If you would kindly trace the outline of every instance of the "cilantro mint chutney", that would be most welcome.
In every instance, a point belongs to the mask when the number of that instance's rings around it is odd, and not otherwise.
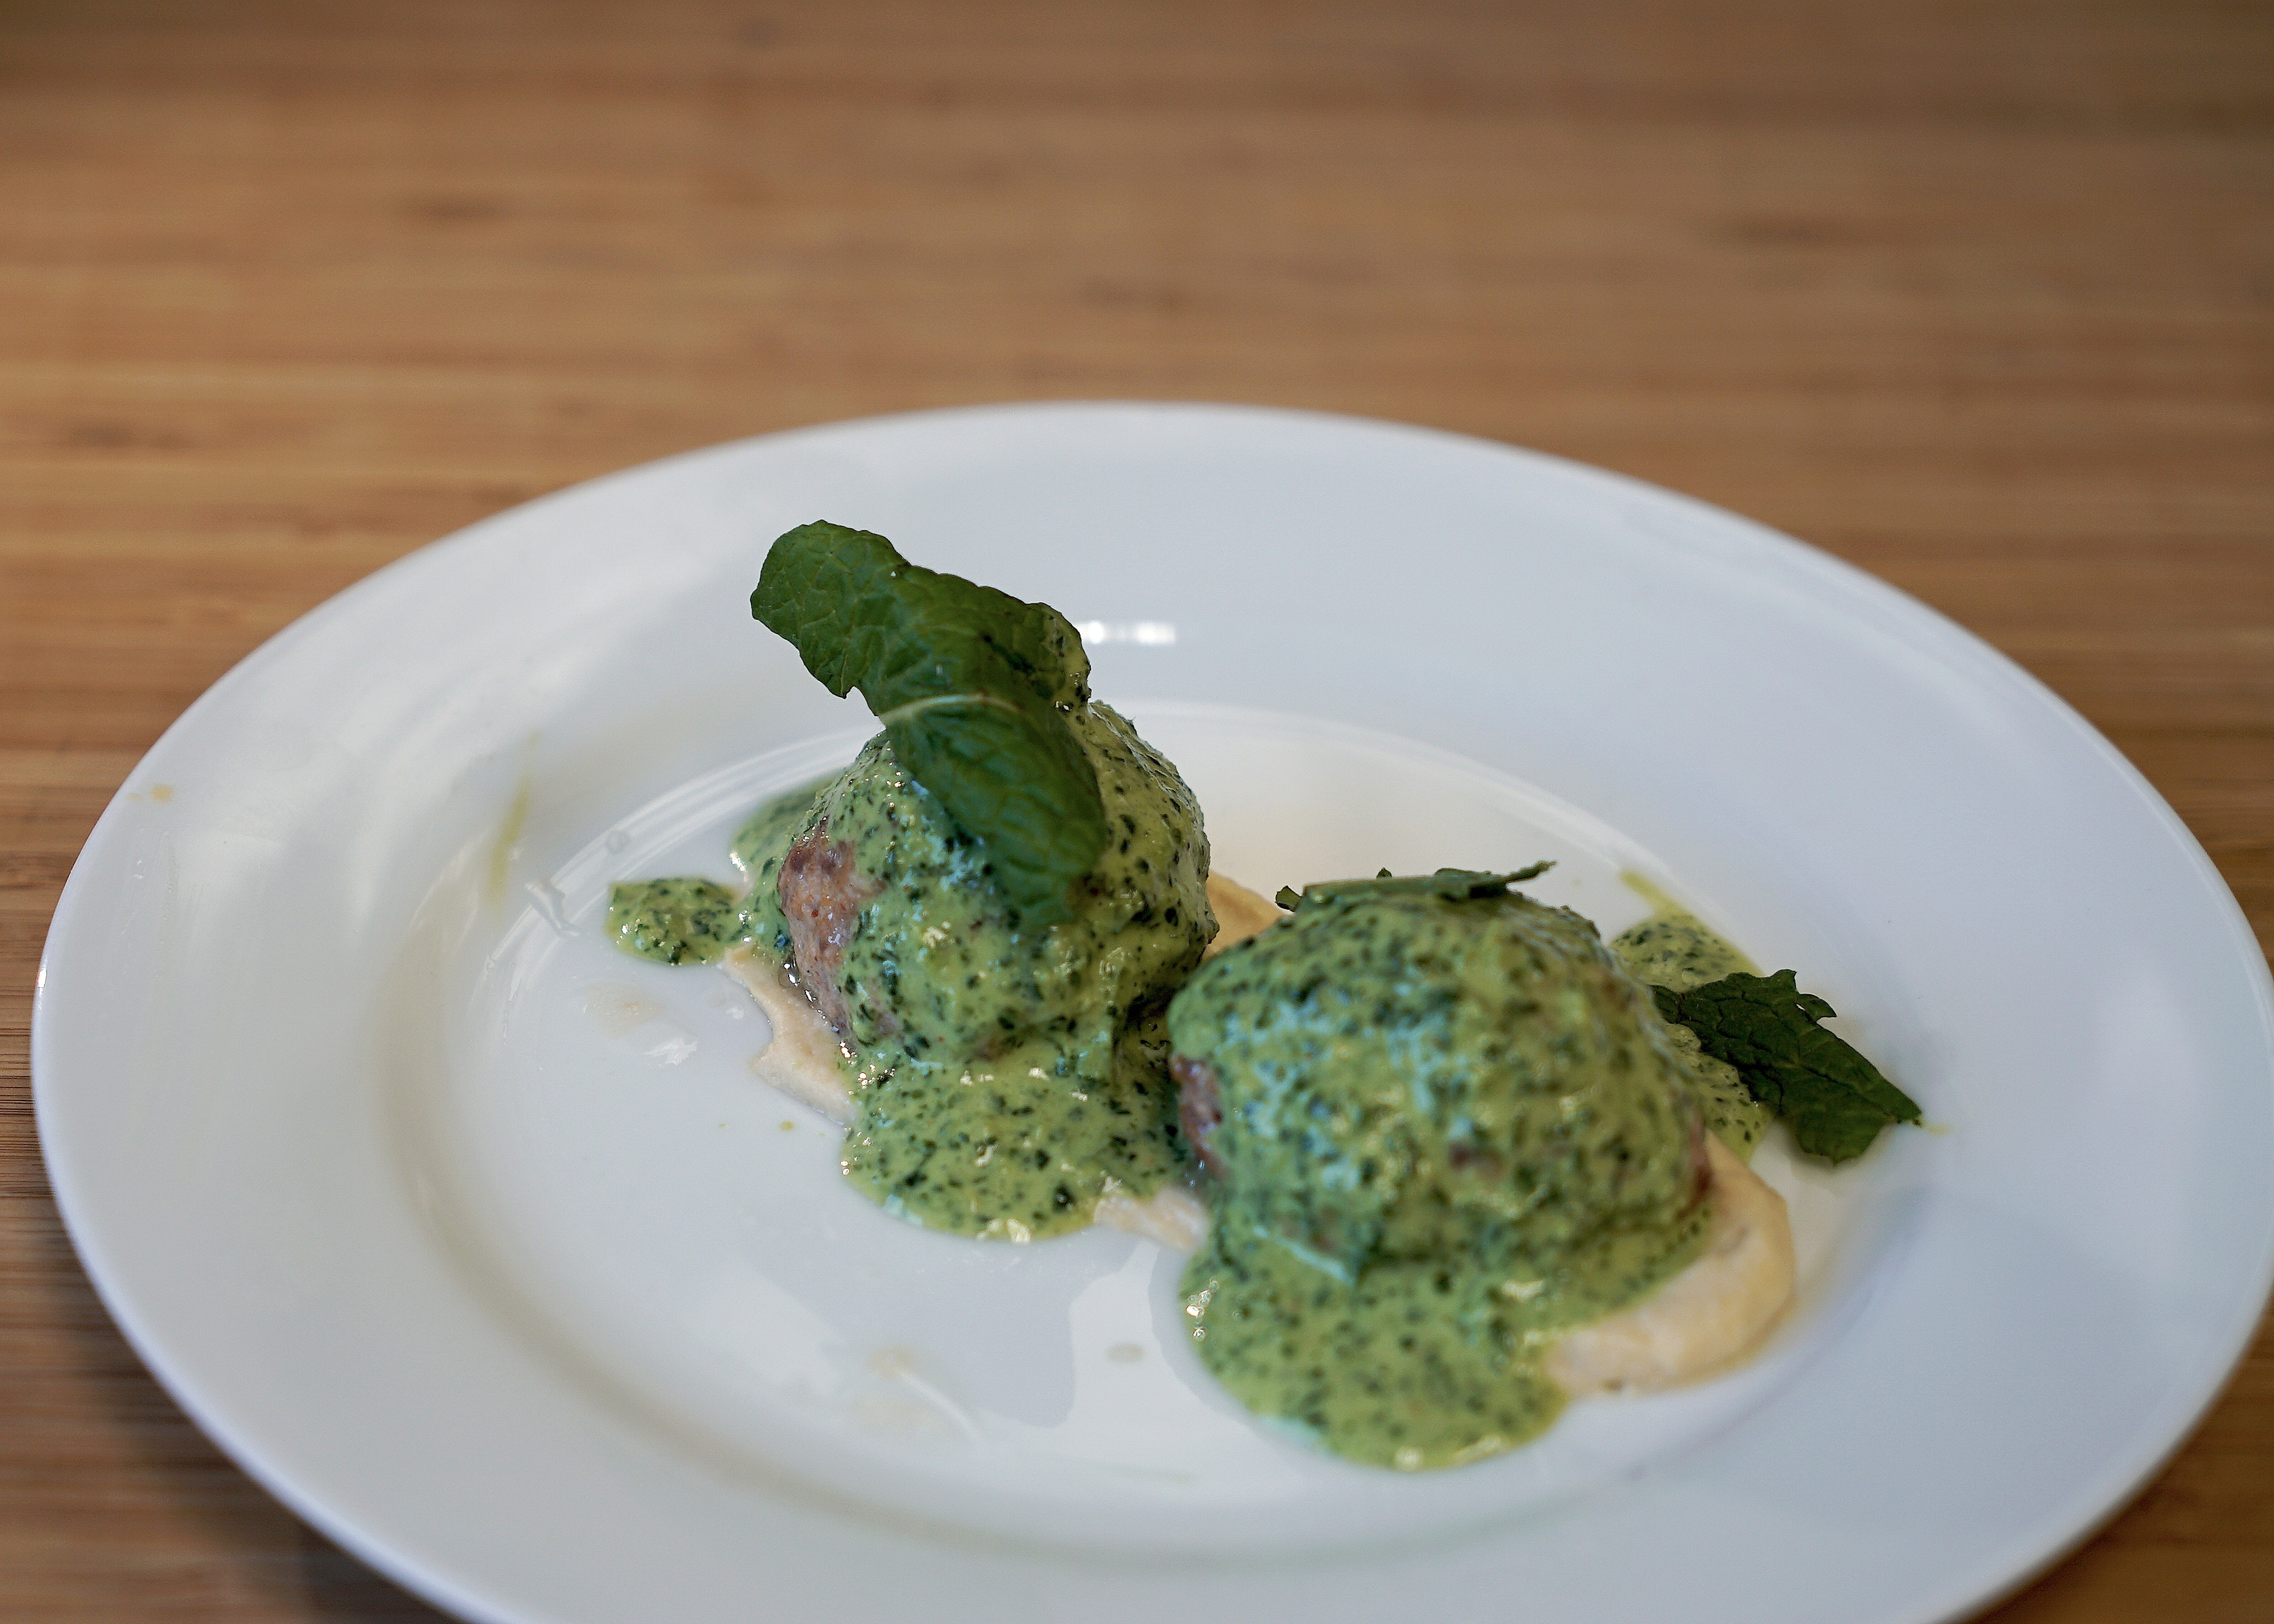
[[[713,962],[745,934],[739,895],[722,885],[701,878],[674,877],[641,882],[620,883],[612,888],[607,924],[608,933],[620,947],[637,956],[668,964]]]
[[[990,881],[987,851],[952,822],[880,736],[815,798],[802,823],[750,850],[752,941],[805,981],[830,979],[817,1001],[847,1042],[855,1115],[843,1159],[850,1180],[892,1211],[951,1232],[1024,1240],[1088,1226],[1101,1195],[1116,1189],[1141,1198],[1185,1169],[1167,1063],[1166,1002],[1201,956],[1216,927],[1207,896],[1208,849],[1196,802],[1174,769],[1108,706],[1087,703],[1072,725],[1098,783],[1115,838],[1077,887],[1068,919],[1041,926],[1018,916]],[[827,851],[843,879],[833,899],[855,905],[830,963],[821,965],[794,916],[810,903],[792,866],[815,850]]]
[[[1089,1225],[1100,1196],[1117,1190],[1140,1199],[1187,1170],[1167,1067],[1166,1005],[1216,930],[1206,889],[1209,858],[1198,807],[1174,768],[1111,708],[1092,702],[1071,720],[1116,833],[1059,922],[1039,926],[1021,919],[991,882],[987,853],[905,770],[885,734],[871,740],[844,773],[766,802],[736,832],[732,856],[751,882],[746,897],[700,878],[619,883],[611,899],[611,932],[623,949],[666,963],[708,961],[741,944],[787,975],[833,1025],[854,1111],[842,1162],[853,1184],[893,1213],[950,1232],[1025,1241]],[[801,932],[799,914],[833,912],[835,930]]]
[[[743,894],[705,878],[674,877],[617,883],[612,887],[607,920],[608,935],[622,951],[664,964],[713,963],[734,946],[753,941],[754,920]],[[779,861],[783,845],[804,821],[825,779],[769,800],[736,832],[730,853],[735,864],[751,881],[751,891],[763,891]]]
[[[1683,993],[1736,973],[1758,974],[1752,961],[1648,882],[1630,874],[1628,883],[1654,906],[1652,916],[1614,937],[1610,948],[1637,981]],[[1753,1095],[1735,1067],[1704,1052],[1698,1036],[1686,1026],[1668,1021],[1667,1031],[1692,1072],[1709,1129],[1741,1158],[1750,1159],[1774,1114]]]
[[[1492,885],[1440,887],[1389,880],[1313,888],[1292,917],[1202,966],[1171,1006],[1178,1075],[1214,1092],[1204,1151],[1218,1176],[1212,1229],[1185,1274],[1186,1311],[1202,1360],[1249,1408],[1355,1461],[1407,1470],[1456,1464],[1513,1447],[1547,1427],[1566,1399],[1542,1364],[1560,1334],[1642,1299],[1697,1256],[1709,1222],[1700,1110],[1690,1067],[1650,998],[1582,917]]]

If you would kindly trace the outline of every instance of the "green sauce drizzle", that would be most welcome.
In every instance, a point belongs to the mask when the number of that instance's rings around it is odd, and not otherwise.
[[[1407,1470],[1457,1464],[1521,1444],[1553,1422],[1564,1400],[1540,1365],[1557,1333],[1632,1303],[1690,1260],[1705,1232],[1690,1137],[1698,1111],[1688,1070],[1651,1001],[1579,916],[1513,894],[1465,900],[1413,893],[1360,895],[1314,906],[1200,968],[1171,1008],[1175,1049],[1215,1071],[1224,1113],[1211,1144],[1225,1165],[1209,1244],[1186,1270],[1186,1311],[1202,1360],[1245,1404],[1353,1460]]]
[[[715,961],[741,936],[743,928],[740,896],[725,887],[704,879],[680,877],[618,883],[612,888],[607,928],[617,946],[637,956],[666,964]]]
[[[854,868],[877,891],[861,908],[839,973],[857,1059],[848,1066],[856,1116],[844,1143],[844,1169],[854,1184],[894,1214],[953,1233],[1026,1241],[1088,1226],[1099,1197],[1115,1188],[1141,1198],[1190,1164],[1176,1128],[1176,1091],[1167,1074],[1166,1006],[1216,929],[1205,888],[1209,858],[1197,805],[1174,768],[1111,708],[1091,702],[1064,713],[1097,783],[1113,838],[1074,890],[1066,919],[1044,926],[1020,923],[993,882],[989,855],[903,768],[885,735],[873,739],[845,772],[761,807],[735,836],[733,856],[752,883],[745,899],[701,880],[619,886],[611,918],[620,945],[671,963],[712,958],[740,942],[782,963],[792,945],[779,893],[779,868],[788,846],[825,824],[829,839],[850,843]]]
[[[737,892],[710,880],[684,876],[619,883],[612,887],[607,921],[608,933],[620,949],[656,962],[674,965],[713,962],[742,943],[763,943],[780,952],[787,947],[772,883],[784,850],[807,818],[818,792],[828,780],[817,780],[765,801],[735,834],[730,853],[737,867],[754,882],[750,891]],[[761,897],[772,903],[771,913],[752,906],[752,898]]]
[[[1756,966],[1740,951],[1639,876],[1628,875],[1627,883],[1653,905],[1653,915],[1615,936],[1610,948],[1638,981],[1684,992],[1737,972],[1758,975]],[[1709,1128],[1739,1158],[1749,1161],[1774,1116],[1769,1107],[1755,1100],[1736,1068],[1705,1053],[1696,1034],[1685,1026],[1668,1022],[1667,1031],[1691,1071]]]
[[[845,1169],[854,1184],[889,1209],[935,1229],[1020,1240],[1082,1228],[1110,1186],[1142,1197],[1186,1165],[1175,1127],[1176,1093],[1167,1075],[1166,1001],[1200,959],[1216,925],[1204,892],[1209,856],[1197,806],[1176,771],[1110,708],[1092,703],[1069,718],[1097,779],[1115,838],[1077,889],[1070,919],[1042,929],[1016,923],[990,879],[986,850],[954,826],[879,738],[817,800],[814,815],[832,838],[851,841],[856,869],[883,889],[862,910],[840,974],[860,1061],[855,1073],[856,1116],[845,1141]]]

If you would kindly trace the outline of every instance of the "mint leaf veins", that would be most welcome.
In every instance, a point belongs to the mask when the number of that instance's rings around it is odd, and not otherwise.
[[[1838,1163],[1862,1155],[1888,1124],[1919,1122],[1921,1109],[1858,1051],[1818,1023],[1836,1014],[1826,1000],[1798,990],[1795,971],[1786,969],[1766,978],[1737,973],[1681,993],[1653,986],[1660,1015],[1693,1031],[1706,1053],[1735,1067],[1755,1098],[1787,1121],[1801,1149]]]
[[[985,851],[996,881],[1022,921],[1045,926],[1070,916],[1070,888],[1093,868],[1107,841],[1106,816],[1095,773],[1066,718],[1088,704],[1089,664],[1076,629],[1054,609],[909,563],[881,535],[817,522],[787,531],[772,545],[750,600],[754,617],[795,646],[808,670],[840,697],[856,688],[884,725],[899,763]]]

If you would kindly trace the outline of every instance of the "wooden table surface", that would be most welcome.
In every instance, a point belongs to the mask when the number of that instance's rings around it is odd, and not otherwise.
[[[2274,7],[2237,0],[1875,0],[1122,4],[1040,0],[328,5],[13,0],[0,17],[0,1615],[64,1620],[402,1619],[439,1616],[303,1528],[207,1444],[139,1367],[88,1289],[46,1192],[29,1101],[26,1040],[36,954],[68,866],[104,802],[168,722],[259,641],[381,563],[502,506],[657,455],[784,426],[905,408],[1046,396],[1254,401],[1414,420],[1551,450],[1694,492],[1834,550],[1954,616],[2043,677],[2139,764],[2210,851],[2261,936],[2274,926]],[[2166,1470],[2083,1549],[1989,1615],[2004,1621],[2274,1619],[2274,1345],[2263,1330],[2227,1392]]]

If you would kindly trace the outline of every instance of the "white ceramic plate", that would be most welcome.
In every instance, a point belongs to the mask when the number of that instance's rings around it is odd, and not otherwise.
[[[277,636],[196,704],[143,762],[87,843],[50,933],[33,1040],[40,1124],[54,1185],[92,1277],[151,1369],[246,1470],[369,1561],[470,1618],[531,1621],[921,1617],[934,1620],[1462,1618],[1937,1619],[1988,1598],[2078,1538],[2165,1456],[2210,1400],[2255,1324],[2274,1263],[2274,1026],[2266,968],[2232,898],[2180,823],[2102,739],[2001,657],[1888,588],[1753,524],[1623,479],[1495,446],[1381,424],[1211,407],[1058,406],[926,414],[782,434],[636,470],[508,512],[379,574]],[[720,977],[614,956],[595,933],[610,879],[724,867],[725,833],[756,796],[842,762],[863,730],[745,610],[769,538],[817,516],[887,533],[909,553],[1091,621],[1097,687],[1182,763],[1206,806],[1219,867],[1262,888],[1361,871],[1562,860],[1543,892],[1616,928],[1642,912],[1619,871],[1656,877],[1771,966],[1795,965],[1931,1118],[1835,1176],[1766,1151],[1807,1249],[1802,1306],[1762,1360],[1725,1381],[1649,1400],[1580,1404],[1536,1447],[1457,1472],[1398,1477],[1311,1455],[1257,1429],[1200,1373],[1175,1326],[1176,1260],[1121,1236],[987,1247],[897,1226],[843,1187],[823,1124],[749,1078],[763,1022]]]

